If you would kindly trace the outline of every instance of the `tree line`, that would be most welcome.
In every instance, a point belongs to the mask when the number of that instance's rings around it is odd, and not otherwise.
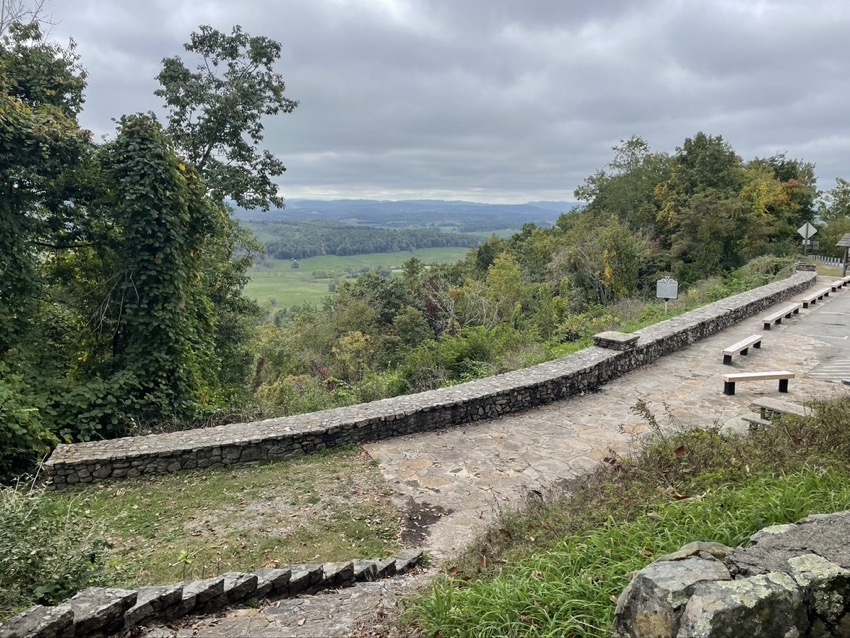
[[[272,234],[275,238],[265,242],[265,252],[276,259],[300,259],[324,255],[346,256],[364,254],[409,251],[424,248],[447,247],[472,247],[481,241],[478,237],[456,233],[446,233],[431,229],[397,229],[375,228],[329,222],[273,222],[261,223],[253,222],[249,224],[264,236]]]

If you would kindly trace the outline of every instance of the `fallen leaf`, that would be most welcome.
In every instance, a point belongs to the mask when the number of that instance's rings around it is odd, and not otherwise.
[[[305,624],[306,620],[306,618],[302,618],[297,621],[297,625],[299,626],[303,626]]]

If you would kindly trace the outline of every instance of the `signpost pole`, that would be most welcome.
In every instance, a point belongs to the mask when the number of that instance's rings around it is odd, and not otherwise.
[[[813,225],[806,221],[797,231],[803,238],[804,252],[804,256],[807,257],[809,252],[809,246],[811,242],[811,238],[817,233],[817,229]]]
[[[844,248],[843,269],[842,277],[847,277],[848,261],[848,256],[850,253],[850,233],[846,233],[836,245],[836,246]]]

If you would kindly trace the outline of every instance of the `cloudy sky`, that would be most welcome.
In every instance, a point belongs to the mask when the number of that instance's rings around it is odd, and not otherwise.
[[[815,163],[821,189],[833,187],[836,177],[850,178],[850,4],[844,0],[181,0],[50,0],[54,39],[73,37],[90,76],[83,125],[101,135],[115,131],[111,119],[125,113],[158,109],[155,79],[163,57],[183,54],[182,44],[200,23],[228,31],[236,23],[253,35],[265,35],[283,43],[283,56],[278,69],[287,83],[287,96],[301,103],[294,112],[267,123],[266,146],[283,160],[289,170],[279,180],[286,198],[436,198],[491,202],[573,199],[573,189],[611,158],[611,146],[633,134],[646,138],[653,150],[672,152],[697,131],[723,136],[744,159],[781,153]]]

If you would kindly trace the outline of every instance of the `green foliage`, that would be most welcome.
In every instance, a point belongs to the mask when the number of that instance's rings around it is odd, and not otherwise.
[[[68,442],[97,440],[125,436],[138,419],[149,413],[151,397],[142,406],[140,386],[133,375],[124,371],[107,380],[92,379],[81,385],[65,379],[56,380],[49,388],[50,392],[42,399],[44,406],[42,412],[53,433],[61,439]],[[164,412],[168,407],[163,405],[158,408]]]
[[[81,108],[85,75],[79,67],[72,47],[67,50],[44,42],[38,24],[12,24],[9,34],[0,39],[0,191],[0,356],[24,339],[41,286],[37,271],[39,261],[36,243],[54,243],[60,230],[71,224],[65,203],[64,178],[81,162],[89,134],[79,128],[75,118]],[[57,223],[45,227],[43,220],[52,216]]]
[[[29,470],[39,460],[48,453],[58,439],[44,426],[38,406],[40,402],[26,382],[22,374],[14,372],[9,363],[0,360],[0,476],[12,475]]]
[[[73,49],[45,43],[37,25],[13,25],[0,42],[0,194],[0,390],[3,412],[1,473],[13,472],[57,440],[85,440],[124,435],[131,428],[154,420],[201,419],[222,410],[224,403],[241,404],[254,358],[247,349],[258,308],[240,295],[256,246],[213,198],[195,166],[178,156],[171,140],[151,114],[122,117],[117,139],[99,146],[77,124],[86,80]]]
[[[113,370],[131,372],[139,386],[134,398],[143,403],[143,414],[149,418],[166,418],[170,415],[189,416],[197,405],[209,401],[215,380],[206,371],[214,357],[214,329],[210,299],[200,294],[198,285],[202,278],[200,257],[206,236],[213,233],[224,212],[205,198],[205,187],[193,167],[180,162],[160,126],[149,116],[129,116],[121,119],[118,137],[106,149],[106,174],[115,182],[115,222],[123,228],[122,242],[118,249],[119,283],[115,288],[117,319],[112,345]]]
[[[0,553],[4,557],[0,564],[0,621],[36,604],[55,605],[87,586],[99,584],[103,573],[108,545],[103,536],[103,528],[92,523],[79,501],[63,504],[52,499],[41,490],[32,488],[22,482],[10,487],[0,487]]]
[[[282,207],[283,201],[272,179],[285,171],[284,164],[269,151],[256,152],[263,139],[263,117],[293,112],[298,103],[283,96],[285,87],[282,77],[272,69],[281,54],[281,44],[263,36],[249,36],[237,24],[229,36],[205,24],[191,35],[184,48],[201,59],[193,73],[179,57],[166,58],[157,79],[163,87],[154,92],[164,99],[168,113],[168,131],[177,147],[203,176],[215,199],[222,202],[227,196],[243,207],[268,209],[272,205]]]

